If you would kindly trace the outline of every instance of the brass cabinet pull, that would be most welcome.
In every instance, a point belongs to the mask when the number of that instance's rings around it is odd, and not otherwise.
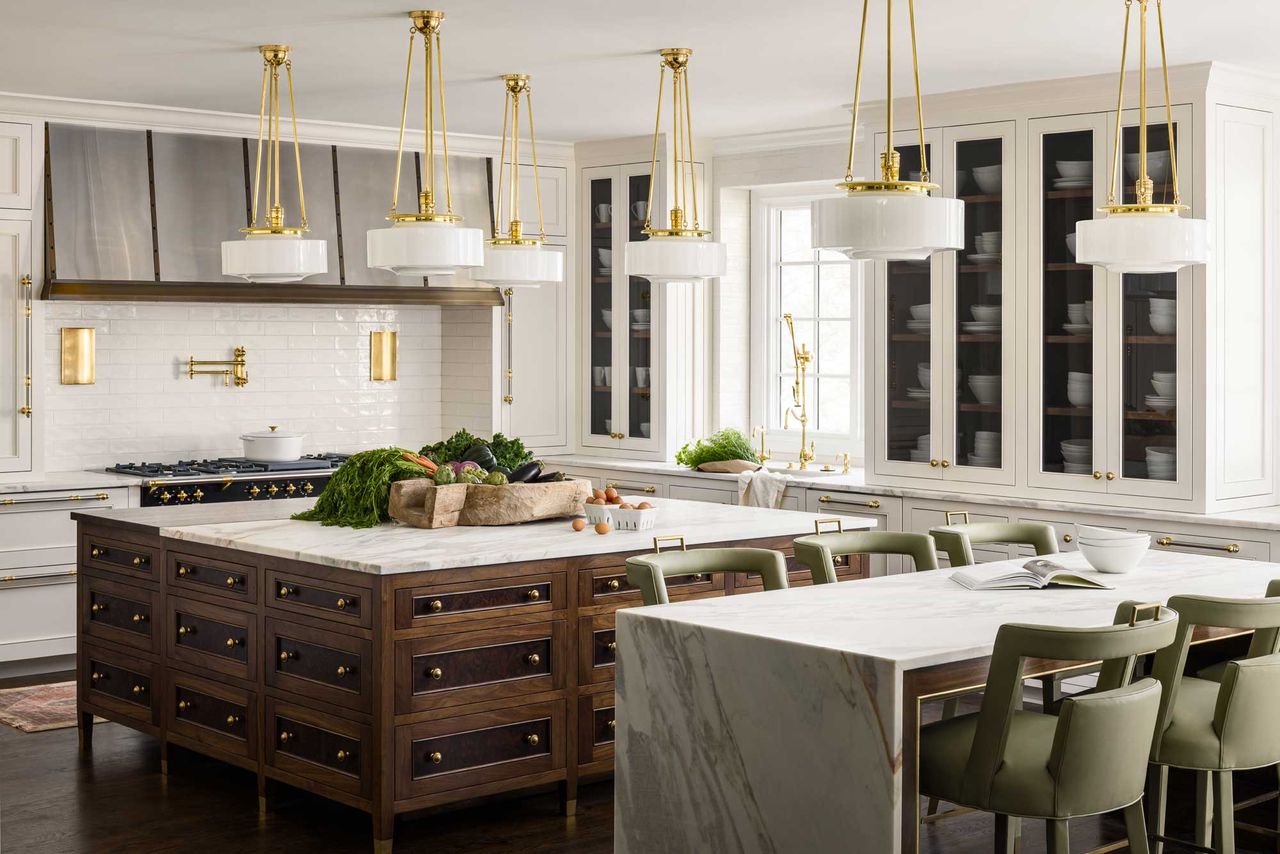
[[[1100,480],[1103,476],[1100,471],[1094,471],[1092,474],[1093,479]]]
[[[226,586],[231,588],[235,587],[238,583],[238,579],[234,576],[228,576],[225,580]]]
[[[102,557],[105,553],[105,549],[97,547],[93,547],[91,550],[91,557],[96,558]]]
[[[643,488],[643,492],[646,494],[652,494],[656,493],[657,486],[653,485],[648,485]]]
[[[341,597],[336,600],[335,606],[338,610],[344,610],[351,603],[346,599]]]
[[[341,749],[337,751],[336,758],[338,762],[344,762],[353,755],[349,752]]]
[[[700,582],[706,579],[703,573],[698,573],[691,576],[690,577],[692,581],[696,582]]]
[[[943,459],[940,463],[941,468],[945,469],[950,466],[950,461]]]
[[[282,650],[279,655],[279,661],[286,664],[289,660],[297,658],[296,652],[291,652],[286,650]]]
[[[177,628],[177,632],[179,636],[184,636],[195,633],[195,626],[186,626],[179,624]]]
[[[540,601],[541,596],[541,592],[537,589],[530,589],[526,594],[526,599],[532,602]]]
[[[1063,542],[1068,543],[1072,542],[1074,538],[1070,533],[1067,533],[1062,536]]]
[[[437,667],[433,667],[428,671],[428,675],[431,679],[436,680],[440,680],[443,676],[443,672],[441,668]]]
[[[870,509],[877,509],[882,506],[882,502],[878,499],[873,498],[862,502],[857,502]],[[838,500],[829,495],[823,495],[818,498],[818,502],[824,504],[831,503]]]
[[[229,727],[233,727],[239,724],[241,720],[240,716],[229,714],[226,719],[226,725]]]
[[[1106,478],[1109,482],[1115,480],[1116,476],[1114,472],[1108,471],[1106,474]]]
[[[191,710],[194,704],[189,701],[185,700],[178,700],[177,707],[178,711],[182,712]]]
[[[434,764],[440,764],[443,758],[442,754],[438,751],[433,751],[428,755],[428,759]]]
[[[872,509],[877,509],[881,507],[881,501],[877,499],[871,499],[865,502],[865,506]]]
[[[540,739],[538,735],[534,733],[530,733],[524,737],[524,741],[531,746],[535,746],[540,743]]]
[[[234,637],[228,637],[225,643],[228,648],[233,648],[242,644],[242,639]]]
[[[1209,550],[1219,550],[1231,554],[1235,554],[1240,552],[1240,546],[1235,543],[1230,543],[1225,545],[1209,544],[1181,541],[1177,541],[1170,537],[1166,536],[1158,539],[1157,544],[1164,547],[1176,546]]]
[[[105,674],[96,671],[91,674],[91,681],[96,682],[106,678]]]
[[[618,646],[616,641],[611,641],[606,644],[606,648],[610,651],[617,651]]]
[[[135,695],[140,695],[144,693],[146,689],[143,685],[139,684],[132,685],[132,693]]]
[[[429,602],[428,607],[430,611],[435,612],[440,612],[443,608],[443,604],[442,600],[438,599],[434,599]]]
[[[612,731],[616,730],[616,720],[612,719],[607,722],[608,728]]]
[[[282,599],[286,599],[292,592],[287,585],[281,585],[278,592],[278,597]]]
[[[929,463],[931,467],[938,467],[940,464],[938,460],[936,459],[930,459]]]
[[[279,741],[282,745],[287,743],[295,737],[294,734],[287,731],[282,731],[279,735]]]
[[[606,583],[606,587],[611,591],[616,591],[620,589],[621,583],[619,579],[615,578],[610,578]]]
[[[148,618],[145,614],[139,613],[134,613],[132,616],[132,621],[135,623],[141,623],[146,622]]]
[[[339,678],[343,678],[354,673],[355,668],[343,665],[339,665],[336,670],[336,674]]]
[[[177,567],[177,573],[180,577],[184,577],[188,575],[191,571],[187,566],[179,564]]]
[[[540,664],[541,660],[540,656],[536,653],[532,653],[527,655],[525,660],[528,664],[532,666],[536,666]]]
[[[144,560],[141,556],[137,556],[132,559],[132,565],[136,567],[140,567],[144,564]]]
[[[96,614],[100,613],[108,609],[105,603],[93,603],[91,606],[91,613]]]

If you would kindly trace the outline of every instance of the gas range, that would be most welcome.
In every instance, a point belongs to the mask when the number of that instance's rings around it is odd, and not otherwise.
[[[172,463],[119,463],[108,468],[107,472],[137,476],[141,481],[141,506],[154,506],[313,497],[321,492],[333,473],[350,455],[337,453],[306,455],[298,460],[282,462],[259,462],[237,457],[199,460],[182,460]]]

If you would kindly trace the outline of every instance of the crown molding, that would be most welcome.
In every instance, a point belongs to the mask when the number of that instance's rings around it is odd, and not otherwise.
[[[849,140],[849,126],[845,125],[757,133],[727,137],[721,137],[714,140],[716,158],[734,155],[839,144],[847,145]],[[863,137],[865,132],[860,129],[859,138]]]

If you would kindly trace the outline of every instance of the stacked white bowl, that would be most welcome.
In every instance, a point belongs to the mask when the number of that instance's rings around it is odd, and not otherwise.
[[[1077,541],[1079,550],[1088,564],[1096,570],[1106,573],[1125,573],[1136,567],[1150,547],[1150,535],[1110,529],[1077,525]]]
[[[975,304],[969,308],[975,321],[985,323],[996,323],[1001,320],[1002,306],[998,304],[992,305]]]
[[[1147,174],[1154,184],[1158,185],[1164,183],[1169,179],[1171,163],[1170,153],[1167,149],[1163,151],[1148,151],[1147,156]],[[1125,172],[1131,180],[1138,177],[1139,161],[1139,153],[1125,153],[1124,158]]]
[[[918,437],[916,447],[909,450],[909,456],[912,462],[928,462],[930,458],[931,442],[930,434],[923,434]]]
[[[1080,179],[1089,178],[1092,173],[1092,161],[1085,160],[1083,161],[1055,161],[1055,167],[1061,177],[1068,179]]]
[[[1145,401],[1148,408],[1164,413],[1171,411],[1176,407],[1176,372],[1157,371],[1152,374],[1152,385],[1156,393],[1146,396]]]
[[[1072,371],[1068,372],[1067,397],[1072,406],[1081,407],[1091,406],[1093,400],[1092,373]]]
[[[987,231],[975,236],[975,246],[977,253],[997,255],[1000,254],[1002,245],[1002,231]]]
[[[988,431],[980,430],[975,432],[973,452],[968,456],[968,465],[995,468],[1000,467],[1001,453],[1001,433],[997,431]]]
[[[1160,298],[1151,297],[1149,301],[1149,320],[1153,331],[1160,335],[1171,335],[1176,333],[1177,309],[1176,299]]]
[[[1068,303],[1067,308],[1069,322],[1074,325],[1085,326],[1090,325],[1091,306],[1091,302],[1081,302],[1079,303]]]
[[[1066,236],[1065,240],[1071,256],[1074,259],[1076,255],[1076,233],[1072,232]]]
[[[1158,480],[1175,480],[1177,471],[1176,454],[1176,448],[1171,446],[1149,446],[1145,449],[1148,478]]]
[[[910,306],[909,310],[913,320],[929,321],[931,314],[931,304],[927,303],[923,304]]]
[[[988,405],[999,403],[1001,394],[1001,375],[970,375],[967,381],[979,404]]]
[[[922,388],[927,390],[931,388],[931,368],[930,363],[924,362],[918,363],[917,374]]]
[[[1092,473],[1092,441],[1088,439],[1068,439],[1060,442],[1060,447],[1066,473],[1087,474]]]
[[[1001,193],[1002,187],[1002,165],[996,165],[974,167],[972,171],[973,177],[981,192],[987,194]]]

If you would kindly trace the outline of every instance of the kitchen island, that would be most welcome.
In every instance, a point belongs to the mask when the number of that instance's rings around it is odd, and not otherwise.
[[[770,592],[737,601],[680,602],[618,614],[615,850],[624,854],[657,851],[749,852],[857,851],[878,854],[912,854],[919,850],[918,731],[922,705],[981,688],[999,626],[1012,622],[1074,626],[1109,625],[1121,601],[1164,602],[1177,593],[1257,598],[1280,573],[1280,565],[1211,556],[1149,552],[1131,574],[1101,576],[1114,590],[1071,589],[970,591],[950,580],[951,569],[889,576],[859,582]],[[1061,670],[1063,662],[1026,661],[1027,677]],[[1074,569],[1088,571],[1080,553],[1060,554],[1054,560]],[[1231,632],[1202,631],[1200,640],[1226,637]]]
[[[162,773],[172,744],[255,771],[263,809],[270,781],[296,786],[371,813],[375,848],[390,850],[396,815],[514,790],[558,785],[567,814],[574,811],[578,780],[613,771],[615,611],[640,604],[640,594],[626,582],[624,559],[652,549],[655,536],[683,537],[687,545],[747,545],[780,549],[787,557],[792,584],[808,583],[809,572],[794,564],[792,540],[815,530],[816,514],[670,500],[660,502],[657,526],[646,532],[574,532],[565,519],[494,528],[415,529],[394,524],[356,531],[288,519],[310,503],[296,500],[78,513],[77,678],[81,747],[91,751],[94,714],[156,736],[163,742]],[[760,578],[692,575],[668,580],[673,600],[760,591]],[[866,575],[866,561],[858,558],[838,571],[848,579]],[[873,521],[843,519],[846,529],[872,527]]]

